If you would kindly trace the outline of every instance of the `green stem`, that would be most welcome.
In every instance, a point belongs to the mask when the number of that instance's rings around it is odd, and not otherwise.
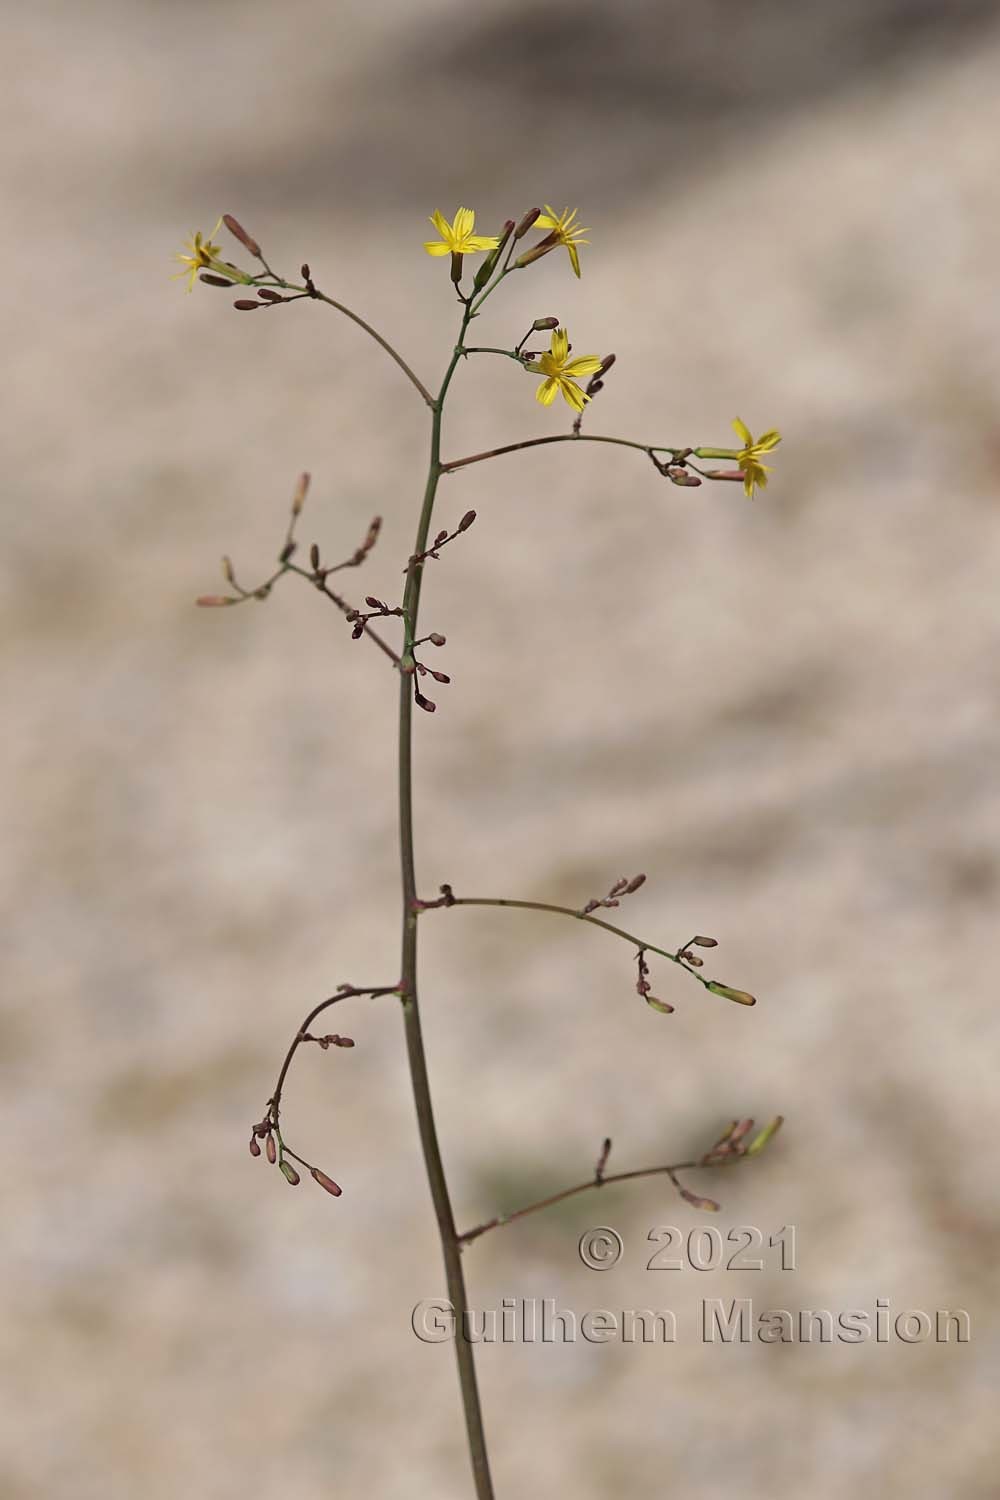
[[[404,1017],[407,1052],[421,1144],[443,1255],[448,1295],[455,1317],[455,1347],[468,1444],[478,1500],[494,1500],[472,1346],[466,1336],[468,1303],[461,1260],[461,1250],[435,1125],[419,1011],[417,981],[417,904],[413,825],[412,751],[413,680],[412,670],[423,569],[410,563],[403,600],[405,638],[400,677],[399,720],[399,803],[402,888],[402,947],[400,987]],[[425,553],[436,492],[441,473],[440,448],[442,411],[447,391],[463,351],[462,344],[473,312],[468,304],[464,311],[460,335],[432,409],[431,446],[427,479],[412,557]]]

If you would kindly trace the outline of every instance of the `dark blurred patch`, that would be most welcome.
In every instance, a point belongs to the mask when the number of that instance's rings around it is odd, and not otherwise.
[[[339,128],[334,140],[317,124],[308,147],[283,176],[286,193],[314,197],[316,179],[350,182],[353,203],[423,202],[430,188],[443,205],[471,198],[478,184],[514,213],[527,206],[526,198],[555,194],[572,203],[599,196],[604,203],[625,202],[648,184],[683,180],[717,150],[732,149],[735,130],[768,129],[777,117],[809,107],[848,88],[891,76],[920,58],[970,46],[981,29],[1000,20],[999,0],[840,0],[700,0],[624,0],[553,0],[466,12],[460,27],[451,13],[432,25],[415,10],[412,24],[387,35],[380,59],[377,100],[370,95],[368,78],[359,77],[353,133]]]

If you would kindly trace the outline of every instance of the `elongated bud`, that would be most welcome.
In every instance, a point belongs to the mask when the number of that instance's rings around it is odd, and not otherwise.
[[[275,1164],[277,1157],[276,1144],[272,1134],[268,1133],[265,1142],[265,1147],[267,1160],[271,1165]]]
[[[474,280],[474,290],[479,291],[485,286],[491,277],[502,253],[514,228],[514,221],[508,219],[503,226],[496,247],[487,254],[477,270]]]
[[[231,287],[233,284],[231,280],[226,278],[209,273],[203,273],[199,275],[199,280],[204,283],[212,286],[223,287]]]
[[[237,299],[233,305],[236,310],[260,310],[264,304],[260,302],[247,299]]]
[[[474,522],[477,514],[475,510],[470,510],[464,514],[457,528],[459,532],[464,532],[469,529]]]
[[[280,1169],[283,1175],[290,1185],[298,1185],[301,1179],[299,1174],[289,1161],[283,1160],[280,1165]]]
[[[223,221],[230,232],[255,258],[261,259],[261,252],[258,244],[234,217],[228,214],[223,214]]]
[[[227,596],[207,595],[197,597],[195,602],[198,607],[222,607],[237,603],[237,599]]]
[[[706,1197],[699,1196],[685,1189],[680,1189],[680,1196],[693,1207],[701,1211],[712,1212],[718,1212],[721,1206],[718,1202]]]
[[[279,293],[269,288],[258,288],[258,298],[266,302],[273,303],[279,303],[285,301],[285,298]]]
[[[705,471],[707,477],[718,480],[737,482],[742,482],[744,478],[744,473],[742,469],[728,470],[713,469]]]
[[[518,241],[528,232],[540,216],[542,211],[540,207],[535,207],[527,212],[518,223],[514,233],[514,240]]]
[[[436,704],[422,695],[419,691],[415,689],[414,694],[415,701],[418,706],[425,711],[432,713],[436,711]]]
[[[785,1118],[779,1115],[775,1117],[765,1126],[751,1142],[746,1150],[746,1156],[753,1156],[764,1150],[781,1127]]]
[[[464,258],[462,253],[452,252],[451,257],[451,267],[450,276],[453,283],[457,286],[461,280],[463,272],[463,260]]]
[[[428,638],[431,644],[432,644],[436,647],[443,647],[446,643],[446,637],[436,632],[432,632]]]
[[[645,882],[647,877],[644,873],[640,873],[629,881],[624,889],[624,894],[631,894],[640,888]]]
[[[303,263],[300,269],[300,273],[304,281],[309,282],[311,278],[310,273],[310,268],[307,263]]]
[[[666,473],[667,477],[675,484],[682,487],[699,487],[702,482],[700,477],[679,466],[668,466]]]
[[[307,495],[311,479],[310,473],[304,471],[298,478],[292,501],[291,510],[292,515],[297,516],[302,511]]]
[[[310,548],[310,563],[314,572],[319,569],[320,561],[320,553],[318,544],[314,542]]]
[[[223,575],[228,583],[235,586],[235,580],[232,562],[229,557],[224,555],[221,561]]]
[[[711,937],[700,935],[696,935],[691,940],[692,943],[700,947],[711,948],[718,946],[718,941]]]
[[[533,331],[547,331],[560,327],[560,319],[553,317],[543,317],[535,320],[532,325]]]
[[[612,1147],[612,1142],[611,1138],[605,1138],[602,1144],[601,1151],[595,1169],[595,1178],[601,1179],[606,1168]]]
[[[728,1144],[733,1148],[741,1147],[743,1140],[753,1130],[754,1120],[751,1116],[739,1121],[730,1133],[728,1139]]]
[[[261,1150],[255,1135],[252,1135],[249,1144],[249,1150],[252,1157],[259,1158],[261,1154]]]
[[[311,1169],[311,1175],[315,1181],[329,1193],[334,1196],[341,1196],[342,1190],[338,1184],[326,1174],[319,1169],[315,1167]]]
[[[650,994],[646,994],[644,997],[648,1006],[658,1012],[665,1014],[670,1014],[674,1012],[675,1008],[674,1006],[657,998]]]
[[[710,992],[745,1006],[752,1006],[756,1004],[756,998],[747,992],[712,980],[705,985]]]
[[[527,266],[556,248],[559,243],[557,235],[552,233],[518,258],[514,264],[516,268],[523,268]]]

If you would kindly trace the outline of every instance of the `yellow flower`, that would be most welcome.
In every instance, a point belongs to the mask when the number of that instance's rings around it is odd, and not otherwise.
[[[737,417],[732,421],[732,426],[745,446],[735,457],[742,470],[745,494],[752,498],[755,486],[765,487],[768,483],[767,475],[771,467],[760,462],[762,455],[773,450],[781,440],[780,433],[771,429],[755,441],[747,426]]]
[[[544,214],[540,215],[536,221],[534,227],[551,231],[555,236],[555,243],[564,245],[567,249],[575,275],[579,278],[581,274],[577,245],[590,243],[581,237],[590,231],[575,223],[578,211],[565,209],[558,215],[550,205],[546,205]]]
[[[576,412],[582,411],[586,402],[590,399],[571,377],[592,375],[600,369],[602,361],[598,356],[584,356],[568,361],[569,344],[566,329],[560,328],[552,333],[550,352],[542,354],[537,371],[533,366],[528,367],[532,373],[538,373],[546,377],[536,391],[536,399],[542,404],[548,406],[553,402],[557,393],[561,392],[566,402]]]
[[[174,258],[183,263],[184,269],[175,274],[174,279],[183,276],[189,276],[188,292],[193,290],[194,281],[202,269],[209,269],[223,275],[229,276],[230,270],[224,263],[220,262],[221,246],[212,243],[212,238],[219,229],[222,222],[221,217],[210,233],[204,240],[200,231],[195,232],[186,243],[190,253],[178,252]]]
[[[459,206],[453,224],[449,224],[438,210],[429,218],[442,238],[434,242],[425,242],[424,247],[428,254],[435,256],[471,254],[496,248],[498,242],[496,237],[476,235],[472,233],[475,221],[475,211]]]

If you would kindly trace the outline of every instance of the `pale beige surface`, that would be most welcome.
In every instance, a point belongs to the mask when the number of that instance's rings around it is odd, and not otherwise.
[[[647,871],[627,924],[669,944],[705,928],[723,940],[715,970],[763,1001],[746,1013],[653,967],[677,1014],[655,1017],[637,999],[628,947],[553,918],[498,912],[437,912],[424,925],[425,1024],[444,1148],[463,1224],[584,1175],[605,1132],[621,1169],[695,1148],[730,1111],[789,1116],[778,1150],[747,1172],[694,1184],[725,1199],[719,1225],[798,1226],[798,1273],[647,1273],[652,1226],[701,1222],[654,1182],[607,1193],[487,1238],[466,1257],[475,1305],[549,1295],[571,1309],[673,1306],[681,1332],[674,1347],[485,1347],[480,1369],[500,1496],[989,1496],[996,1492],[997,1127],[1000,568],[996,6],[955,4],[940,35],[921,4],[646,6],[124,4],[4,6],[5,316],[4,887],[14,918],[4,963],[5,1184],[0,1492],[11,1500],[209,1500],[467,1496],[451,1349],[421,1346],[408,1327],[412,1304],[442,1286],[393,1002],[343,1006],[355,1051],[303,1057],[288,1098],[289,1132],[345,1185],[341,1200],[286,1187],[245,1152],[291,1029],[334,982],[395,979],[394,678],[305,587],[285,586],[266,607],[208,614],[190,608],[230,550],[249,579],[268,568],[298,469],[316,476],[303,536],[346,553],[380,510],[384,538],[355,589],[394,595],[412,535],[426,432],[422,407],[378,350],[324,308],[238,318],[227,294],[165,281],[169,252],[225,209],[242,217],[282,267],[309,258],[322,285],[391,331],[430,382],[446,361],[454,321],[444,263],[423,256],[427,212],[473,203],[484,228],[541,200],[576,204],[593,231],[578,284],[561,255],[532,268],[482,321],[484,342],[510,342],[536,314],[563,317],[579,350],[619,353],[593,427],[663,442],[726,442],[730,416],[784,431],[773,486],[751,507],[736,487],[670,488],[635,454],[555,447],[476,467],[441,488],[441,524],[475,504],[481,519],[428,578],[423,620],[449,635],[439,713],[418,723],[419,869],[425,887],[579,902],[622,872]],[[700,1299],[742,1295],[765,1307],[969,1309],[971,1345],[706,1348],[696,1333]],[[512,365],[484,360],[460,372],[445,442],[448,455],[559,429]],[[603,1222],[625,1238],[622,1266],[601,1276],[578,1263],[579,1233]]]

